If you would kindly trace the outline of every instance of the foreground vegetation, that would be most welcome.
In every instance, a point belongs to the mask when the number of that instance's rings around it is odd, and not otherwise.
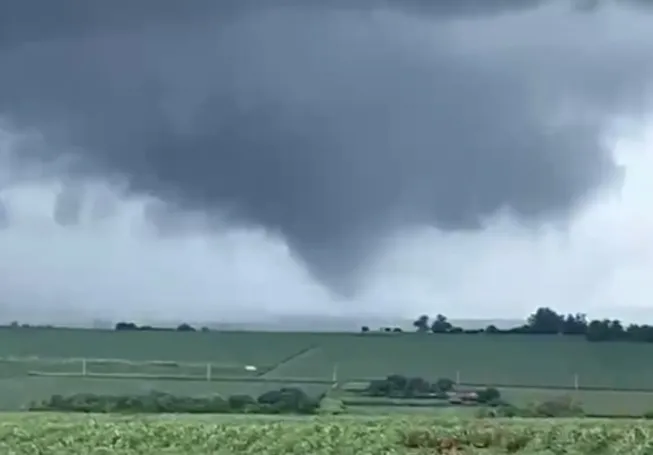
[[[52,455],[76,454],[103,455],[215,454],[298,455],[379,455],[430,454],[459,455],[463,454],[494,455],[510,453],[528,455],[551,455],[560,454],[579,455],[650,454],[653,449],[653,426],[645,421],[565,420],[469,420],[421,418],[366,418],[354,417],[289,419],[281,420],[254,416],[241,418],[164,416],[160,417],[124,417],[50,413],[43,415],[3,415],[0,421],[0,453]]]

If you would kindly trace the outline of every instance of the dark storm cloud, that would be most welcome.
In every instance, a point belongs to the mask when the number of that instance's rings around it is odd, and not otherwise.
[[[479,2],[428,2],[413,1],[351,4],[332,2],[294,7],[287,1],[261,9],[253,2],[130,2],[130,10],[115,2],[99,3],[100,9],[57,6],[38,27],[23,6],[0,16],[0,107],[15,121],[38,128],[80,157],[78,172],[125,175],[133,191],[154,193],[182,207],[226,213],[236,222],[260,225],[281,234],[319,277],[340,290],[348,290],[353,272],[384,234],[404,225],[427,223],[450,230],[480,228],[484,218],[507,206],[526,222],[566,215],[595,188],[611,180],[616,168],[599,142],[604,113],[634,105],[653,71],[649,56],[653,43],[631,39],[627,22],[619,30],[617,40],[600,42],[598,22],[550,9],[533,10],[540,2],[514,2],[531,11],[520,20],[486,15],[493,9],[505,13],[516,7],[504,2]],[[74,221],[75,197],[63,195],[58,207],[68,207],[64,219]],[[585,118],[565,110],[570,104],[590,109],[593,115]],[[56,159],[51,148],[38,159]],[[574,117],[557,123],[567,111]]]

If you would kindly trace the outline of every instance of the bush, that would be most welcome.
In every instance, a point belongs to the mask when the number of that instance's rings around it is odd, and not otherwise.
[[[195,332],[196,330],[195,328],[190,325],[186,323],[183,323],[179,325],[176,330],[182,332]]]
[[[138,330],[138,326],[132,322],[118,322],[115,326],[115,330],[117,331]]]
[[[342,414],[346,411],[346,407],[343,401],[338,399],[328,397],[324,397],[319,403],[317,413],[321,415],[337,415]]]
[[[452,391],[454,388],[455,382],[452,380],[448,378],[441,378],[436,381],[435,386],[439,391],[444,392]]]
[[[431,392],[431,384],[423,378],[417,377],[409,378],[406,382],[405,392],[405,396],[409,397],[428,394]]]
[[[533,413],[535,417],[579,417],[584,415],[584,412],[580,404],[567,395],[560,397],[534,404],[529,407],[529,410]]]
[[[527,413],[520,409],[516,407],[506,403],[505,403],[495,407],[484,407],[480,409],[477,414],[477,417],[482,418],[503,418],[522,417],[526,417]]]
[[[277,391],[267,392],[256,400],[248,395],[234,395],[226,399],[217,395],[202,398],[178,396],[154,391],[147,394],[135,395],[101,395],[80,393],[65,397],[60,395],[54,395],[48,400],[38,403],[34,403],[29,406],[29,411],[56,411],[100,413],[227,413],[315,414],[319,404],[318,400],[307,396],[301,389],[291,388],[284,388]]]
[[[242,394],[236,394],[238,395],[233,395],[228,398],[228,402],[229,406],[232,410],[243,412],[248,410],[253,407],[257,405],[256,401],[251,396]]]
[[[527,417],[540,418],[573,417],[583,417],[585,414],[580,404],[569,397],[565,396],[532,404],[524,408],[520,408],[503,402],[498,402],[496,407],[486,407],[480,410],[478,414],[479,417]]]
[[[490,387],[477,391],[478,403],[488,403],[497,402],[501,397],[500,393],[498,389]]]
[[[381,380],[375,380],[371,381],[363,393],[367,396],[401,398],[417,398],[422,397],[435,398],[449,398],[445,393],[454,389],[454,382],[450,379],[446,378],[442,378],[433,384],[426,380],[420,377],[408,377],[397,374],[392,374]]]

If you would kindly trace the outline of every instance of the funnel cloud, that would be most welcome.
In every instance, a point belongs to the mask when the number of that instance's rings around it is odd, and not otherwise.
[[[416,229],[431,229],[448,238],[489,236],[496,219],[509,219],[512,226],[529,237],[554,224],[559,236],[569,235],[579,215],[613,190],[620,190],[628,178],[626,165],[616,158],[610,136],[616,118],[644,118],[648,111],[653,64],[653,32],[648,15],[631,2],[600,5],[548,1],[478,2],[387,1],[383,2],[203,2],[138,2],[128,8],[117,3],[55,8],[40,25],[33,22],[28,2],[4,2],[0,16],[0,111],[11,131],[38,133],[39,141],[4,159],[26,171],[20,182],[62,180],[52,202],[52,222],[72,230],[82,225],[86,211],[96,220],[114,216],[119,202],[86,194],[87,182],[119,182],[121,198],[148,198],[144,216],[159,237],[172,237],[197,229],[217,233],[230,229],[259,230],[287,247],[289,257],[335,300],[356,301],[366,290],[390,243]],[[0,224],[12,226],[14,203],[0,204]]]

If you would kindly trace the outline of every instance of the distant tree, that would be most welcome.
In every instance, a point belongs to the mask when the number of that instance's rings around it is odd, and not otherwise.
[[[562,333],[564,317],[553,310],[544,306],[543,308],[538,308],[528,319],[528,325],[530,333],[537,334],[555,334]]]
[[[443,314],[438,314],[432,324],[430,328],[433,333],[445,333],[449,332],[452,328],[452,324],[448,322],[447,318]]]
[[[423,395],[429,393],[431,389],[431,384],[423,378],[417,377],[408,378],[405,388],[405,397],[414,397],[419,395]]]
[[[361,330],[362,333],[366,333],[370,331],[370,328],[367,326],[363,326],[362,325]]]
[[[501,397],[500,393],[498,389],[492,387],[488,387],[477,392],[478,400],[481,403],[488,403],[496,401],[500,399]]]
[[[612,338],[611,321],[607,320],[600,321],[598,320],[594,320],[589,323],[586,333],[587,340],[596,342],[603,341],[610,341]]]
[[[613,320],[608,323],[610,335],[611,340],[624,340],[626,333],[622,324],[619,320]]]
[[[201,332],[210,332],[210,328],[205,326],[204,325],[201,329]]]
[[[378,397],[385,396],[389,396],[391,393],[393,388],[393,384],[388,381],[384,379],[385,380],[376,380],[370,381],[368,386],[364,392],[366,395]]]
[[[418,319],[413,322],[413,326],[417,329],[418,332],[428,332],[429,328],[429,317],[426,315],[421,315]]]
[[[485,332],[491,334],[495,334],[500,332],[498,328],[494,325],[491,324],[486,327]]]
[[[118,322],[115,326],[115,330],[118,331],[123,331],[138,330],[139,328],[137,325],[131,322]]]
[[[587,333],[588,325],[587,319],[585,314],[578,313],[574,315],[570,314],[567,315],[562,324],[562,333],[570,335],[581,335]]]
[[[448,378],[441,378],[436,381],[435,385],[438,390],[443,392],[447,392],[453,390],[455,383],[454,381]]]
[[[399,327],[395,327],[391,330],[395,333],[400,333],[404,331]]]
[[[192,332],[196,331],[196,329],[190,325],[186,323],[183,323],[179,325],[176,330],[182,332]]]
[[[408,384],[408,378],[402,375],[395,374],[387,376],[386,381],[391,385],[392,389],[397,391],[401,391],[405,390]]]
[[[640,342],[653,342],[653,327],[646,325],[638,325],[632,324],[627,327],[626,331],[625,336],[629,341]]]

